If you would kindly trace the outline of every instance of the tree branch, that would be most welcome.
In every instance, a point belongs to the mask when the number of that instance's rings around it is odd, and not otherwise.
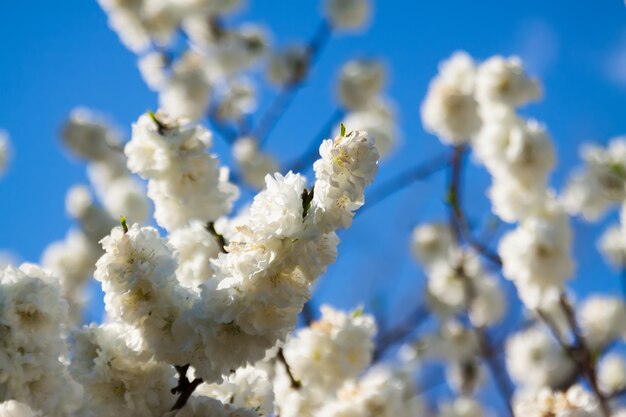
[[[448,186],[449,221],[455,242],[459,247],[463,246],[464,241],[471,246],[467,238],[469,230],[462,208],[462,183],[463,161],[467,146],[462,144],[454,147],[450,161],[450,174]],[[498,364],[493,352],[486,330],[483,326],[477,326],[472,323],[470,318],[469,324],[477,339],[480,356],[490,371],[495,383],[496,388],[503,399],[510,415],[513,416],[512,403],[512,390],[505,370]],[[455,268],[458,276],[463,279],[465,294],[465,309],[468,315],[476,295],[476,289],[471,279],[466,273],[464,265],[464,258],[462,257]]]
[[[420,304],[402,323],[384,333],[379,335],[378,342],[373,354],[372,362],[377,362],[391,346],[403,340],[407,337],[430,317],[430,313],[426,307]]]
[[[284,355],[284,352],[282,346],[278,351],[277,357],[278,361],[282,363],[284,366],[287,374],[290,380],[291,386],[291,388],[298,390],[300,389],[302,385],[301,382],[295,379],[288,364]]]
[[[204,381],[200,378],[196,378],[192,381],[189,381],[187,374],[190,365],[189,364],[182,366],[174,366],[179,375],[178,385],[170,390],[172,394],[180,394],[175,403],[170,410],[171,411],[178,410],[184,407],[191,396],[195,390]]]
[[[446,155],[438,155],[404,171],[392,178],[384,182],[367,195],[367,204],[360,208],[356,215],[357,216],[361,215],[368,210],[405,188],[418,181],[424,180],[447,166],[448,159]]]
[[[265,113],[261,115],[260,120],[257,126],[251,133],[253,137],[257,138],[259,145],[263,145],[278,122],[286,112],[301,87],[305,85],[306,78],[313,67],[323,49],[330,38],[331,30],[330,26],[326,20],[323,20],[318,26],[314,35],[307,44],[307,58],[305,76],[287,85],[275,98]]]

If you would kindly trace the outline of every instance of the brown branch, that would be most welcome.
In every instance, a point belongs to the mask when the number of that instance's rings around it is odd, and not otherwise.
[[[257,139],[260,145],[263,145],[279,121],[286,112],[298,92],[304,85],[308,74],[314,65],[324,47],[330,38],[331,30],[330,26],[325,19],[318,26],[315,33],[307,44],[307,54],[305,66],[283,90],[275,98],[266,112],[261,115],[258,125],[252,130],[251,135]]]
[[[537,314],[546,325],[560,346],[577,368],[577,374],[582,374],[589,383],[594,395],[597,399],[604,417],[611,417],[611,411],[607,398],[598,387],[597,375],[595,366],[591,352],[585,340],[580,331],[576,320],[575,313],[564,295],[561,295],[559,302],[566,318],[567,323],[570,330],[574,336],[574,344],[569,344],[564,341],[555,322],[544,312],[540,309],[536,310]]]
[[[291,383],[291,388],[294,389],[299,390],[302,386],[301,382],[295,379],[288,364],[284,355],[284,352],[282,346],[278,351],[277,358],[284,366]]]
[[[373,354],[372,361],[374,363],[378,361],[390,347],[397,343],[402,341],[407,337],[430,317],[430,313],[426,307],[420,304],[408,317],[395,327],[386,331],[378,337],[378,342]]]
[[[576,345],[571,351],[572,358],[577,360],[582,371],[589,383],[591,388],[599,402],[604,417],[610,417],[612,413],[607,399],[600,389],[598,383],[597,372],[592,353],[584,337],[581,332],[577,323],[575,313],[572,307],[564,295],[562,294],[560,298],[560,305],[564,313],[570,329],[574,335]]]
[[[226,253],[228,253],[226,249],[227,243],[223,235],[218,233],[215,228],[215,226],[214,222],[208,222],[205,226],[205,228],[217,241],[220,247],[221,252]]]
[[[438,155],[406,170],[400,173],[394,177],[384,182],[367,194],[366,199],[367,203],[359,209],[356,216],[364,215],[363,213],[400,191],[409,186],[415,182],[427,179],[432,175],[446,167],[448,162],[447,156],[443,155]]]
[[[204,381],[200,378],[196,378],[192,381],[189,381],[187,374],[190,365],[186,365],[182,366],[175,366],[176,369],[179,375],[178,385],[170,390],[172,394],[180,394],[175,403],[170,410],[171,411],[178,410],[184,407],[191,396],[195,390]]]
[[[464,240],[469,246],[474,247],[471,243],[472,239],[467,238],[471,234],[462,208],[462,177],[464,156],[467,149],[467,145],[459,145],[454,147],[450,161],[450,175],[448,185],[447,199],[449,208],[449,221],[454,240],[459,247],[463,246]],[[498,363],[490,343],[486,330],[483,326],[476,326],[469,319],[470,326],[477,339],[480,356],[489,370],[494,380],[496,388],[503,399],[510,415],[513,416],[512,403],[512,390],[505,371]],[[455,268],[457,275],[463,279],[465,294],[465,309],[468,315],[476,295],[476,289],[470,277],[466,273],[464,265],[464,256],[462,256]]]

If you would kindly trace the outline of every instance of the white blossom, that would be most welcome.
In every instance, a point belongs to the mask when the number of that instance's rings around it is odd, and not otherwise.
[[[125,147],[129,169],[148,179],[148,196],[155,202],[155,218],[160,225],[172,231],[187,224],[192,220],[213,221],[230,210],[233,201],[238,195],[238,189],[226,180],[226,175],[220,170],[218,160],[206,151],[211,142],[209,132],[198,126],[184,126],[169,120],[166,116],[143,114],[133,127],[133,138]]]
[[[0,417],[36,417],[40,414],[31,409],[27,404],[18,401],[12,400],[8,400],[0,403]]]
[[[573,173],[567,186],[563,193],[562,198],[568,211],[573,214],[581,214],[586,220],[593,221],[601,217],[610,207],[623,202],[626,197],[626,140],[623,136],[611,140],[606,148],[595,145],[584,145],[581,150],[581,155],[586,164],[585,167]]]
[[[523,105],[530,101],[538,99],[541,95],[541,90],[537,80],[529,77],[525,72],[520,58],[515,56],[507,58],[500,56],[494,56],[482,63],[478,68],[476,78],[476,95],[481,104],[490,105],[502,105],[511,107],[515,107]]]
[[[364,204],[363,188],[373,180],[377,170],[378,153],[366,132],[358,131],[352,131],[346,136],[339,136],[333,140],[325,140],[320,147],[321,159],[314,163],[314,168],[316,175],[314,202],[317,206],[316,215],[316,222],[322,230],[331,230],[338,227],[348,227],[351,223],[354,211]]]
[[[192,52],[188,52],[178,60],[172,64],[171,75],[160,90],[159,99],[160,108],[166,113],[174,118],[181,118],[193,120],[199,120],[206,112],[212,90],[211,82],[204,68],[205,62],[201,56]]]
[[[396,124],[396,118],[394,109],[387,103],[381,100],[373,100],[366,108],[348,113],[343,120],[343,125],[350,130],[359,130],[366,131],[373,140],[376,147],[381,157],[389,156],[390,153],[398,143],[398,138],[399,134]],[[335,128],[335,135],[339,135],[340,127]]]
[[[585,336],[585,340],[594,348],[599,348],[609,343],[616,338],[624,337],[626,334],[626,321],[623,320],[626,315],[626,307],[620,298],[612,296],[608,296],[595,295],[587,298],[580,307],[579,311],[579,315],[580,326]]]
[[[309,63],[309,50],[305,45],[296,44],[281,50],[274,51],[270,57],[267,75],[269,81],[277,86],[282,87],[297,83],[303,80],[307,75]]]
[[[598,382],[601,388],[605,393],[610,394],[622,390],[626,388],[626,361],[621,355],[615,354],[608,354],[599,361],[597,373]]]
[[[339,101],[347,109],[356,111],[366,109],[380,94],[384,85],[386,75],[385,70],[381,62],[371,59],[349,60],[341,69],[337,87]]]
[[[361,29],[369,23],[372,5],[370,0],[325,0],[324,7],[324,12],[331,25],[334,29],[344,30],[348,29],[353,30]]]
[[[470,56],[463,52],[458,52],[440,65],[439,74],[430,83],[427,95],[421,107],[422,122],[426,130],[438,136],[443,143],[457,145],[467,142],[479,129],[481,125],[478,109],[478,103],[475,98],[475,66]]]
[[[572,416],[581,417],[598,417],[602,415],[597,401],[593,395],[587,392],[579,385],[574,385],[565,392],[554,392],[547,388],[539,389],[541,390],[527,392],[515,398],[513,406],[515,417],[546,417],[550,416],[559,417],[568,417]]]
[[[567,217],[558,206],[548,205],[542,213],[531,216],[523,220],[516,229],[507,233],[500,241],[498,252],[502,259],[504,276],[514,282],[521,298],[527,307],[534,308],[558,296],[563,289],[566,281],[571,278],[574,268],[574,263],[571,257],[571,250],[572,234]]]
[[[533,327],[513,334],[507,341],[505,349],[506,357],[506,367],[512,379],[517,383],[527,388],[540,388],[544,386],[556,386],[567,379],[575,369],[575,365],[568,358],[565,353],[544,328],[538,327]]]
[[[280,169],[273,156],[260,150],[257,141],[249,137],[241,137],[232,146],[233,157],[238,164],[239,172],[247,184],[259,189],[265,187],[265,179],[266,175],[275,173]]]

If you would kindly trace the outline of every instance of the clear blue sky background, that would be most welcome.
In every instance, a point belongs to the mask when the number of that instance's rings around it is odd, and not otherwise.
[[[381,165],[381,180],[442,150],[436,139],[423,131],[418,108],[438,63],[459,48],[482,60],[493,54],[519,54],[531,72],[541,78],[546,91],[543,102],[524,108],[524,113],[546,123],[559,151],[559,166],[553,177],[553,184],[560,189],[570,169],[579,162],[578,147],[585,141],[607,142],[610,137],[626,133],[626,9],[620,0],[597,0],[458,1],[378,0],[373,24],[366,34],[334,37],[298,98],[269,140],[269,148],[286,161],[299,154],[335,108],[331,86],[339,65],[351,56],[373,56],[385,59],[390,75],[388,94],[397,102],[403,139],[399,151]],[[135,56],[124,48],[107,25],[105,16],[94,0],[41,1],[0,3],[0,126],[10,132],[16,153],[9,172],[0,182],[0,250],[9,249],[21,260],[37,261],[48,242],[63,238],[71,223],[64,211],[65,192],[70,185],[85,181],[84,166],[68,158],[60,146],[58,131],[69,110],[80,104],[108,114],[125,133],[139,114],[156,106],[156,96],[146,88],[135,67]],[[320,283],[318,298],[348,308],[362,301],[392,314],[400,313],[416,303],[424,279],[409,255],[410,228],[421,221],[444,219],[442,174],[427,185],[417,184],[361,216],[349,233],[343,233],[339,259]],[[312,34],[319,20],[319,1],[256,0],[235,21],[251,18],[270,27],[282,44],[286,40],[305,40]],[[575,220],[577,276],[572,286],[581,297],[591,291],[605,292],[618,291],[616,274],[604,265],[594,245],[602,230],[617,217],[613,215],[596,227]],[[471,169],[467,186],[470,218],[478,223],[486,218],[488,206],[483,196],[489,178],[480,169]],[[95,301],[87,317],[97,319],[102,306]],[[216,151],[227,161],[227,149],[217,140]],[[265,106],[274,93],[265,90],[260,105]]]

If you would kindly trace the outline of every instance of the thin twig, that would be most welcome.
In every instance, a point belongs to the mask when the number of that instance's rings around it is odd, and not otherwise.
[[[377,345],[374,351],[372,361],[377,362],[391,346],[402,341],[407,337],[429,318],[430,314],[429,310],[424,306],[420,305],[403,321],[393,328],[388,330],[380,335],[378,339]]]
[[[302,385],[301,382],[295,379],[289,366],[284,355],[283,348],[281,347],[278,351],[277,358],[283,365],[290,380],[291,385],[291,389],[292,388],[297,390],[300,389]]]
[[[208,222],[205,226],[206,230],[217,240],[218,244],[220,247],[221,252],[226,253],[228,251],[224,248],[228,245],[223,235],[219,233],[216,231],[214,222]]]
[[[463,162],[467,147],[463,144],[454,147],[450,161],[450,172],[447,198],[449,206],[449,217],[450,227],[457,245],[462,246],[464,241],[471,246],[467,238],[469,230],[462,207],[462,182]],[[513,416],[512,403],[512,388],[506,375],[506,371],[502,368],[493,354],[493,350],[484,326],[475,326],[470,318],[469,322],[472,330],[476,336],[480,355],[493,377],[497,390],[502,397],[511,416]],[[465,291],[465,309],[468,315],[476,295],[476,289],[471,279],[466,273],[464,265],[465,258],[461,257],[456,267],[456,274],[463,279]]]
[[[611,409],[606,397],[599,388],[596,368],[591,351],[584,337],[581,332],[577,323],[575,313],[565,296],[562,294],[560,298],[560,305],[564,313],[571,331],[574,335],[577,350],[572,352],[574,357],[578,359],[581,368],[587,379],[594,394],[598,400],[604,417],[611,417]]]
[[[414,183],[428,178],[432,175],[446,167],[448,160],[447,156],[443,155],[438,155],[400,173],[396,176],[384,182],[367,195],[367,204],[360,208],[356,215],[358,216],[400,191]]]
[[[263,145],[278,122],[286,112],[295,97],[297,93],[305,83],[306,77],[319,57],[321,52],[330,38],[331,30],[330,26],[326,20],[323,20],[318,26],[313,36],[307,44],[307,53],[306,72],[305,77],[289,84],[275,98],[265,113],[261,115],[260,120],[257,126],[251,133],[253,137],[257,138],[259,145]]]

